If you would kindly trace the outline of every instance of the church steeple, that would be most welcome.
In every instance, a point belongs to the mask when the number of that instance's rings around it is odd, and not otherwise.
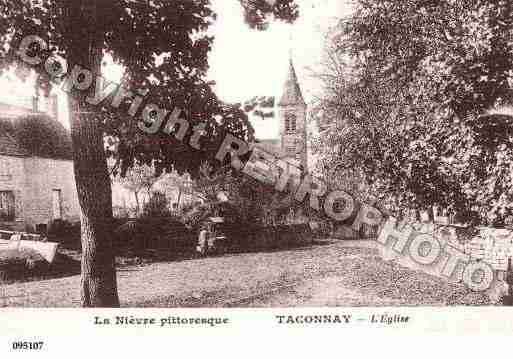
[[[281,106],[300,105],[307,106],[302,95],[301,89],[299,85],[298,80],[293,63],[292,58],[290,56],[288,74],[286,79],[281,97],[278,103]]]
[[[281,97],[278,103],[278,113],[280,121],[280,145],[282,153],[288,158],[301,166],[303,170],[307,170],[308,159],[307,158],[307,131],[306,114],[307,106],[304,100],[292,60],[292,56],[290,57],[288,74],[286,79]]]

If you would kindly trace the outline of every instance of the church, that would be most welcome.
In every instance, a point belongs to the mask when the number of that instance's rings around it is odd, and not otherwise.
[[[277,108],[279,131],[279,138],[275,139],[269,139],[257,140],[257,147],[262,149],[285,161],[292,166],[299,168],[303,172],[308,171],[307,132],[307,106],[303,97],[292,59],[290,59],[287,77],[283,87],[281,95],[277,104]]]
[[[297,185],[299,185],[302,175],[308,172],[308,150],[307,105],[304,99],[292,59],[290,59],[287,76],[276,106],[276,111],[278,119],[277,124],[279,132],[278,138],[274,139],[265,139],[256,141],[255,146],[271,155],[273,159],[271,162],[265,156],[257,155],[256,160],[267,165],[267,169],[261,168],[258,164],[254,163],[251,167],[251,171],[262,176],[261,178],[269,178],[268,168],[275,167],[274,159],[279,159],[285,162],[286,166],[285,171],[290,173],[292,177],[296,177]],[[299,224],[306,223],[310,220],[301,208],[295,209],[291,207],[284,221],[289,224]],[[284,201],[289,201],[295,203],[290,195],[292,191]],[[275,183],[276,178],[272,178],[268,183]]]

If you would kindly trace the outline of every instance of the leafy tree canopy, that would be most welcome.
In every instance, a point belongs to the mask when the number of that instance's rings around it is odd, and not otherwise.
[[[102,1],[88,0],[71,1],[63,0],[0,0],[0,72],[9,69],[14,64],[20,77],[25,78],[29,72],[15,55],[21,40],[28,35],[39,35],[51,45],[43,55],[55,54],[61,56],[68,61],[68,67],[78,64],[85,65],[81,55],[88,52],[86,39],[98,36],[99,57],[109,53],[117,63],[124,66],[123,83],[130,89],[139,89],[149,92],[144,103],[154,103],[171,111],[176,107],[181,108],[192,127],[200,123],[205,123],[205,135],[201,138],[202,152],[187,146],[191,130],[184,140],[185,144],[168,135],[144,136],[137,128],[137,121],[126,115],[130,104],[128,99],[117,109],[107,106],[111,101],[103,101],[104,106],[96,109],[101,116],[106,134],[118,140],[111,153],[121,161],[123,174],[136,161],[154,165],[158,172],[176,170],[182,172],[188,171],[194,176],[202,162],[210,159],[227,132],[249,140],[253,137],[253,130],[245,114],[240,108],[224,103],[218,99],[206,77],[208,66],[208,54],[215,39],[205,32],[217,17],[208,0],[163,0],[141,1],[117,0]],[[298,6],[291,0],[278,0],[273,3],[262,0],[240,0],[247,23],[256,29],[264,29],[272,18],[292,22],[298,17]],[[39,84],[48,91],[51,85],[42,66],[35,69],[40,74]],[[93,21],[84,14],[93,2],[97,7]]]
[[[317,109],[324,119],[323,143],[317,143],[324,168],[333,169],[336,165],[343,171],[354,171],[363,174],[368,188],[396,209],[408,207],[426,209],[433,205],[441,206],[459,214],[463,220],[498,223],[511,213],[512,194],[511,171],[512,145],[507,116],[482,116],[492,107],[511,101],[510,83],[513,72],[513,6],[510,2],[461,0],[455,1],[370,1],[359,0],[353,15],[340,23],[327,54],[327,66],[323,77],[325,90]]]
[[[274,108],[275,104],[275,98],[272,96],[256,96],[245,102],[244,101],[243,108],[244,112],[255,115],[255,116],[259,117],[263,120],[276,117],[275,116]]]

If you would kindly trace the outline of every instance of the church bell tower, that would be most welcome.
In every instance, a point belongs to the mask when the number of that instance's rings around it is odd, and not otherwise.
[[[307,134],[306,113],[307,107],[302,94],[291,57],[289,64],[289,68],[287,77],[281,97],[278,103],[279,131],[281,152],[285,155],[285,159],[289,159],[301,165],[303,171],[307,172]]]

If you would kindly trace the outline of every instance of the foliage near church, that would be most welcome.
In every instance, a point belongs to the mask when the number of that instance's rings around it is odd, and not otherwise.
[[[258,117],[262,120],[264,120],[275,117],[274,109],[275,105],[275,98],[271,96],[256,96],[247,101],[243,104],[243,108],[244,112],[251,114]]]
[[[368,193],[377,196],[395,210],[406,207],[424,209],[437,205],[457,214],[461,220],[501,224],[513,211],[513,184],[511,173],[513,166],[513,145],[510,134],[512,120],[506,116],[482,116],[491,108],[511,101],[510,83],[513,73],[513,5],[507,1],[381,1],[358,1],[353,16],[342,22],[333,35],[328,51],[326,73],[324,78],[326,92],[317,109],[324,117],[322,140],[317,146],[322,158],[321,171],[336,168],[343,175],[352,171],[363,178]]]
[[[200,177],[193,183],[193,190],[201,196],[205,204],[194,209],[186,217],[193,217],[188,222],[197,223],[209,216],[222,216],[238,226],[242,227],[260,225],[267,225],[283,223],[290,210],[302,210],[308,206],[296,202],[291,196],[291,193],[279,193],[270,185],[259,181],[249,176],[239,173],[227,166],[217,170],[204,164],[200,171]],[[221,192],[223,199],[219,196]]]

